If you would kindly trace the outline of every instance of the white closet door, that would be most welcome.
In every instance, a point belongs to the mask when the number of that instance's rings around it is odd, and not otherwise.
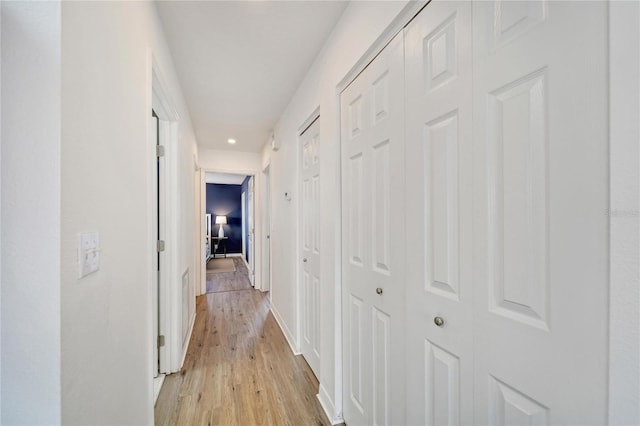
[[[343,236],[343,254],[344,418],[348,425],[371,425],[404,424],[405,401],[404,394],[404,165],[404,88],[403,37],[400,33],[341,95],[343,224],[345,232]]]
[[[300,138],[301,143],[302,213],[302,250],[303,260],[302,275],[302,353],[305,359],[317,377],[320,378],[320,255],[319,213],[320,165],[319,149],[320,138],[319,133],[320,123],[318,118],[304,131]]]
[[[607,184],[607,3],[591,2],[530,1],[473,2],[474,30],[474,193],[474,282],[475,424],[605,424],[607,401]]]
[[[410,370],[407,376],[407,423],[433,425],[473,424],[473,334],[472,244],[472,59],[471,2],[431,2],[406,28],[406,143],[407,309],[407,365]],[[439,318],[444,323],[435,325]]]

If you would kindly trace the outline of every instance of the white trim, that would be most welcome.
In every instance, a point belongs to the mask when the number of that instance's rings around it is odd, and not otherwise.
[[[298,133],[296,143],[296,177],[297,175],[296,189],[298,194],[296,206],[296,229],[299,231],[296,240],[296,294],[295,298],[296,302],[296,309],[297,341],[300,342],[300,353],[302,353],[302,333],[303,325],[302,307],[305,301],[301,299],[303,294],[302,288],[304,269],[302,262],[304,256],[303,249],[303,240],[304,230],[302,229],[303,219],[303,205],[304,201],[302,195],[302,157],[303,153],[302,146],[302,136],[315,121],[320,119],[320,106],[317,106],[298,128]],[[319,285],[322,289],[322,277],[319,273]],[[323,252],[322,246],[320,246],[320,259]],[[318,379],[320,381],[320,371],[317,371]],[[319,269],[322,263],[320,260]],[[317,243],[321,245],[321,240]]]
[[[207,228],[206,219],[206,172],[200,167],[200,193],[195,195],[200,197],[200,204],[198,212],[197,212],[201,228],[200,230],[199,239],[200,254],[197,263],[197,267],[199,267],[201,271],[200,278],[200,295],[207,294],[206,285],[206,264],[212,257],[211,246],[209,256],[205,259],[204,255],[206,251],[203,239],[204,232]]]
[[[239,257],[243,258],[243,254],[241,253],[227,253],[226,257]],[[218,259],[221,257],[217,257]],[[246,259],[245,262],[246,264]]]
[[[363,55],[346,74],[337,86],[338,93],[340,93],[356,78],[395,37],[431,0],[410,0],[381,34],[372,44]]]
[[[200,212],[201,206],[200,194],[201,178],[201,174],[195,153],[193,156],[194,162],[193,191],[194,207],[194,241],[194,254],[192,266],[194,270],[193,279],[194,277],[194,288],[196,297],[202,295],[201,288],[202,276],[201,259],[204,259],[205,251],[203,240],[203,235],[206,228],[201,227],[203,224],[201,220],[202,216]]]
[[[341,108],[340,95],[343,89],[336,87],[335,100],[337,106],[335,119],[338,125],[338,148],[336,153],[337,157],[337,177],[334,190],[337,195],[337,207],[333,213],[333,220],[336,225],[334,228],[334,262],[335,266],[334,273],[334,352],[334,409],[337,414],[336,418],[343,418],[343,332],[342,328],[343,316],[342,295],[343,287],[342,276],[343,272],[342,267],[342,238],[343,222],[342,213],[343,205],[342,200],[343,196],[342,191],[342,147]]]
[[[336,414],[335,419],[343,420],[343,353],[342,304],[343,300],[342,241],[343,220],[342,215],[342,161],[341,154],[342,150],[340,94],[373,60],[393,39],[399,32],[403,30],[418,13],[428,4],[430,0],[411,0],[405,6],[378,37],[361,57],[345,75],[336,86],[335,101],[337,106],[334,118],[337,128],[338,148],[336,152],[338,165],[336,185],[335,189],[338,199],[337,204],[338,208],[334,211],[334,245],[334,255],[335,269],[334,280],[336,284],[334,288],[334,304],[335,308],[334,317],[334,385],[335,397],[333,410]],[[321,389],[327,390],[321,385]]]
[[[154,378],[153,383],[153,397],[154,407],[157,402],[158,397],[165,379],[165,374],[161,374]]]
[[[302,135],[313,123],[315,121],[320,117],[320,106],[318,106],[308,117],[303,123],[297,130],[298,134],[298,136]]]
[[[159,295],[161,302],[159,328],[159,333],[165,336],[165,346],[159,348],[161,373],[171,373],[179,371],[182,366],[183,360],[182,354],[185,350],[181,331],[181,280],[173,279],[177,266],[178,255],[177,248],[178,237],[177,233],[176,220],[178,216],[177,194],[178,176],[178,158],[177,154],[178,136],[178,124],[180,117],[170,96],[159,66],[153,55],[153,51],[148,50],[151,69],[151,97],[148,112],[152,109],[158,114],[160,133],[160,144],[165,146],[164,169],[165,196],[164,211],[161,217],[164,222],[164,236],[166,248],[161,255],[164,267],[161,274]],[[153,192],[156,169],[155,152],[155,147],[149,144],[150,155],[148,156],[150,176],[150,181],[148,185],[149,196],[153,198]],[[155,230],[149,230],[151,254],[155,252],[156,241]],[[156,214],[156,207],[152,201],[149,207],[152,217]],[[155,263],[150,255],[150,266]],[[153,265],[150,273],[155,273]]]
[[[271,162],[269,158],[263,165],[261,177],[262,191],[262,207],[261,211],[262,215],[261,220],[263,231],[261,237],[262,241],[265,245],[265,249],[260,253],[261,257],[261,268],[259,269],[254,265],[256,270],[260,270],[261,274],[262,286],[261,290],[264,292],[269,292],[268,298],[270,303],[272,298],[271,289],[272,278],[271,255],[271,224],[272,214],[271,210],[272,200],[271,169]],[[266,258],[268,254],[268,260]]]
[[[321,383],[319,387],[319,392],[316,396],[320,404],[331,423],[331,425],[338,425],[344,423],[342,416],[337,414],[332,400],[329,394]]]
[[[196,310],[194,310],[194,314],[191,319],[188,333],[184,342],[182,354],[181,358],[180,367],[181,368],[185,361],[188,350],[188,346],[189,346],[195,324],[196,316]]]
[[[242,235],[241,246],[242,256],[246,258],[247,249],[246,245],[247,237],[247,213],[245,205],[246,203],[247,191],[241,191],[241,237]]]
[[[286,324],[277,310],[272,304],[269,309],[272,313],[276,322],[280,328],[290,348],[294,355],[302,355],[296,344],[292,334],[286,325]]]
[[[242,257],[243,262],[249,271],[249,265],[244,254],[241,254],[241,259]]]

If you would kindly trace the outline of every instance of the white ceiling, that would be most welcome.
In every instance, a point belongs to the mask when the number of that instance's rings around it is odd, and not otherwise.
[[[247,176],[232,174],[206,172],[205,177],[206,183],[219,184],[224,184],[241,185],[244,180]]]
[[[258,152],[271,133],[272,129],[348,3],[344,1],[158,1],[158,9],[186,99],[198,142],[199,147]],[[238,140],[235,145],[227,144],[229,137]]]

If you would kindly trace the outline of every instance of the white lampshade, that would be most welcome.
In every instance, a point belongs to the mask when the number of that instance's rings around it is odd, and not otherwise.
[[[218,224],[227,224],[227,217],[225,216],[216,216],[216,220],[215,223]]]

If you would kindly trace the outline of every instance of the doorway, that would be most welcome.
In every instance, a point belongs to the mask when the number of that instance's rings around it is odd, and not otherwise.
[[[300,169],[301,203],[300,207],[301,221],[300,249],[302,254],[300,303],[301,337],[301,349],[304,357],[316,376],[320,377],[320,263],[320,172],[320,120],[319,111],[316,111],[302,128],[299,138],[300,144]]]
[[[163,209],[165,201],[165,190],[164,179],[165,173],[164,156],[162,154],[164,147],[160,142],[160,121],[156,111],[152,109],[151,118],[151,123],[152,135],[151,142],[154,147],[155,154],[154,187],[154,204],[155,212],[153,226],[156,243],[156,252],[154,258],[155,265],[153,275],[152,295],[153,329],[152,340],[153,338],[153,366],[154,400],[158,396],[164,377],[161,373],[160,360],[160,351],[162,340],[160,330],[160,316],[162,310],[160,304],[160,288],[162,281],[162,274],[161,270],[164,264],[163,253],[160,249],[160,241],[164,242],[165,235],[164,218]]]
[[[263,180],[264,184],[263,199],[263,224],[264,230],[263,253],[263,257],[262,286],[263,290],[269,292],[268,296],[269,302],[271,299],[271,191],[270,168],[270,164],[267,164],[263,171]]]
[[[205,172],[203,214],[207,223],[212,223],[208,233],[204,237],[205,250],[208,254],[205,260],[205,293],[246,289],[254,288],[254,263],[253,176],[240,174],[209,172]]]

